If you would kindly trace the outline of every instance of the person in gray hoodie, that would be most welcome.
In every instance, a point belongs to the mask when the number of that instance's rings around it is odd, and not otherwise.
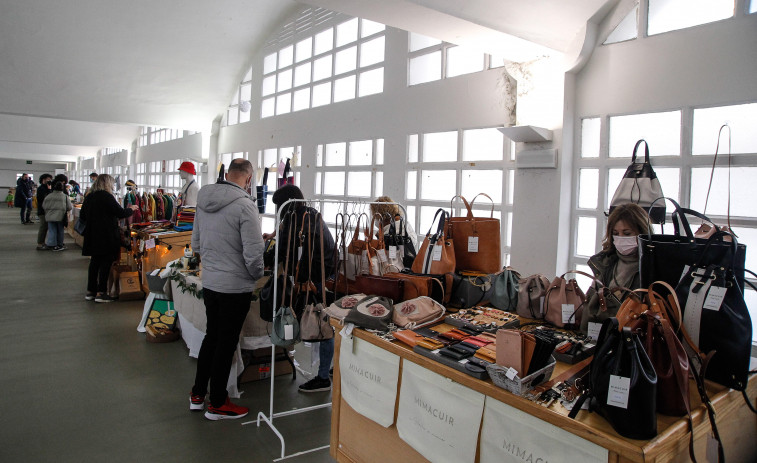
[[[70,199],[64,192],[64,183],[59,181],[53,185],[52,192],[46,195],[42,206],[45,212],[45,216],[48,227],[47,239],[46,246],[54,251],[61,251],[65,249],[64,242],[64,224],[67,218],[67,213],[72,210],[72,205]]]
[[[235,159],[230,164],[225,180],[202,187],[199,192],[191,244],[194,252],[200,256],[202,269],[203,298],[206,309],[207,329],[198,357],[195,382],[190,395],[190,410],[203,411],[210,381],[210,401],[205,417],[211,420],[234,419],[248,415],[248,408],[236,405],[229,400],[226,387],[234,354],[242,327],[250,307],[252,293],[258,280],[263,276],[263,259],[264,245],[255,198],[249,194],[253,177],[253,169],[249,160]]]

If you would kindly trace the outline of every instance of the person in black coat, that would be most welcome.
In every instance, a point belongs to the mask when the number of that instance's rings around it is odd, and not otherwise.
[[[48,228],[48,227],[45,217],[45,211],[43,207],[44,198],[52,191],[51,185],[51,181],[53,177],[51,174],[45,173],[39,177],[39,184],[36,195],[37,199],[37,215],[39,219],[39,227],[37,239],[37,250],[44,250],[48,249],[45,244]]]
[[[88,274],[87,292],[84,299],[99,302],[109,302],[113,300],[107,293],[107,283],[110,269],[113,262],[119,258],[121,243],[118,221],[119,218],[126,218],[132,215],[136,206],[130,206],[124,209],[119,204],[113,194],[114,180],[110,175],[104,174],[98,176],[82,206],[79,220],[86,224],[83,239],[82,255],[91,257]]]
[[[29,224],[34,223],[31,221],[32,199],[32,181],[27,173],[23,173],[21,177],[17,181],[17,186],[14,201],[15,206],[21,208],[20,214],[21,224]]]

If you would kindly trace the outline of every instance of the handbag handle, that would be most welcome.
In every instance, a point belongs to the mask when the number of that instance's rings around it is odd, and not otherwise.
[[[469,213],[468,217],[470,218],[474,217],[472,215],[471,209],[473,206],[476,200],[479,196],[483,196],[489,199],[491,202],[490,218],[493,218],[494,205],[494,201],[493,200],[488,194],[484,193],[478,193],[470,202],[470,206],[468,209],[468,213]]]
[[[729,229],[731,228],[730,219],[730,185],[731,163],[731,127],[726,123],[721,126],[718,133],[715,155],[714,156],[708,188],[703,213],[706,214],[707,207],[716,165],[722,133],[724,128],[728,128],[728,184],[727,215],[727,222]]]
[[[426,235],[428,237],[432,236],[431,231],[433,228],[433,224],[437,221],[437,217],[441,214],[437,228],[437,232],[433,235],[435,242],[438,238],[438,237],[443,235],[444,233],[445,226],[448,221],[449,215],[443,208],[439,208],[436,212],[432,221],[432,223]]]
[[[648,143],[645,139],[641,139],[636,142],[636,143],[633,150],[632,159],[632,163],[635,164],[636,162],[637,155],[637,151],[641,143],[643,142],[645,146],[645,156],[644,163],[646,164],[650,164],[649,153],[649,148]]]
[[[282,286],[282,298],[286,297],[286,285],[288,278],[288,272],[290,251],[292,242],[293,228],[291,221],[292,217],[296,212],[292,211],[286,214],[291,217],[285,217],[289,222],[288,230],[287,249],[284,268],[284,276]],[[281,301],[282,306],[286,304],[285,301]],[[276,293],[274,290],[274,300],[276,297]],[[290,305],[292,301],[290,296]]]

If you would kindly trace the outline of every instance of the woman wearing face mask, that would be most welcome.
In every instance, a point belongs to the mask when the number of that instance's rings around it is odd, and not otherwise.
[[[616,207],[608,218],[606,232],[602,244],[602,250],[588,260],[588,264],[597,279],[612,291],[604,291],[607,311],[600,311],[599,300],[596,291],[598,285],[594,284],[587,293],[587,305],[581,328],[585,332],[596,330],[597,326],[590,326],[591,322],[601,324],[604,320],[615,315],[623,299],[627,296],[628,290],[638,289],[640,285],[638,246],[637,241],[637,235],[647,233],[649,220],[646,212],[636,204],[630,203]]]

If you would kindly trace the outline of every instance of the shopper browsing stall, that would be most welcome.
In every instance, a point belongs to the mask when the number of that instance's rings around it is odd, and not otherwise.
[[[51,180],[53,179],[52,175],[47,173],[40,176],[39,181],[40,183],[36,193],[37,201],[37,213],[39,220],[39,226],[37,238],[37,250],[45,250],[49,248],[45,244],[48,231],[48,227],[46,219],[44,206],[43,204],[45,199],[52,190]]]
[[[64,221],[69,211],[72,211],[72,205],[69,197],[65,195],[64,191],[65,187],[63,182],[56,182],[53,187],[53,190],[45,197],[43,207],[48,228],[46,246],[54,251],[61,251],[65,249],[64,242]]]

